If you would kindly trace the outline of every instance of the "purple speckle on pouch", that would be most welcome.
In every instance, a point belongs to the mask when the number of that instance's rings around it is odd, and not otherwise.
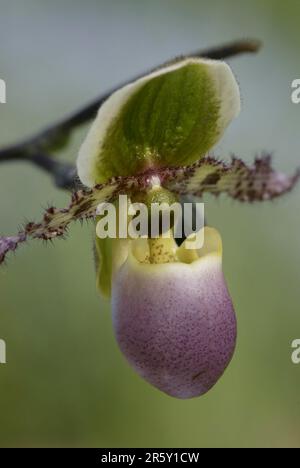
[[[132,264],[126,261],[114,278],[112,304],[114,329],[120,349],[134,369],[148,382],[171,396],[184,399],[199,396],[207,392],[220,379],[231,359],[236,345],[236,320],[234,311],[222,271],[221,260],[216,257],[209,257],[191,265],[180,263],[157,265]]]

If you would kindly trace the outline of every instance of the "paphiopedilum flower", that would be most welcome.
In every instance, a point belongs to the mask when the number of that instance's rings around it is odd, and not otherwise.
[[[231,121],[240,112],[240,97],[237,82],[229,66],[225,62],[193,58],[184,60],[161,68],[122,88],[110,96],[102,106],[80,150],[77,165],[79,177],[85,188],[74,193],[69,206],[64,209],[48,208],[40,223],[28,223],[16,236],[0,238],[0,261],[4,260],[7,253],[29,238],[50,239],[63,236],[72,220],[95,219],[98,205],[103,202],[113,202],[117,208],[118,195],[127,194],[133,200],[148,200],[155,180],[158,187],[158,193],[179,199],[185,194],[200,198],[205,191],[217,195],[224,193],[237,200],[248,202],[269,200],[290,191],[300,174],[289,177],[272,170],[269,157],[258,158],[251,167],[235,157],[228,164],[206,154],[218,141]],[[152,240],[96,239],[97,283],[101,292],[112,297],[113,321],[117,339],[123,353],[138,373],[155,386],[169,394],[181,398],[188,398],[203,394],[211,388],[223,373],[233,354],[236,336],[236,319],[222,271],[221,238],[213,228],[205,228],[205,242],[203,248],[192,252],[187,250],[184,243],[179,248],[173,240],[156,239],[161,244],[155,255]]]

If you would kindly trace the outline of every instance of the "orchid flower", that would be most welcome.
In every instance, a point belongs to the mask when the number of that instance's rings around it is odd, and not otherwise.
[[[241,202],[267,201],[282,195],[292,189],[299,177],[299,171],[289,177],[272,169],[269,155],[256,159],[253,166],[248,166],[240,159],[233,158],[230,162],[220,161],[210,154],[229,124],[240,113],[240,98],[239,87],[231,69],[226,62],[199,58],[188,58],[163,67],[117,90],[102,105],[80,149],[77,161],[78,176],[84,187],[73,193],[69,206],[64,209],[48,208],[39,223],[27,223],[16,236],[0,238],[0,262],[20,244],[30,239],[48,240],[63,236],[72,220],[97,219],[97,208],[100,203],[112,201],[118,210],[118,196],[125,193],[133,200],[150,201],[155,189],[155,196],[161,197],[168,203],[187,195],[200,199],[205,192],[215,195],[225,194]],[[206,393],[221,377],[233,356],[236,340],[236,319],[233,306],[222,271],[222,242],[220,234],[213,228],[206,226],[204,230],[204,245],[201,249],[187,250],[187,239],[179,246],[173,238],[113,239],[96,238],[97,284],[101,293],[111,298],[114,330],[120,349],[132,367],[146,380],[169,395],[179,398],[192,398]]]

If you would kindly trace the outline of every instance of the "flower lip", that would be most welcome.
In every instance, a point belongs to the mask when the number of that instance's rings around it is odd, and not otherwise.
[[[114,331],[120,348],[130,364],[145,380],[169,395],[184,399],[200,396],[212,388],[224,372],[232,357],[236,341],[236,321],[233,307],[222,272],[221,248],[217,232],[211,228],[204,228],[208,230],[204,247],[199,251],[197,259],[158,264],[143,263],[131,249],[127,259],[116,273],[113,280],[112,305]]]

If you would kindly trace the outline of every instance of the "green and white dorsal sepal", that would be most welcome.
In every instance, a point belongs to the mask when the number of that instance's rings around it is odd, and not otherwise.
[[[182,166],[191,164],[203,157],[218,141],[233,118],[237,116],[240,110],[240,96],[238,84],[230,68],[225,62],[194,58],[189,58],[159,69],[123,87],[111,95],[101,107],[80,149],[77,162],[78,174],[84,185],[91,187],[107,181],[112,177],[134,175],[151,168]]]

